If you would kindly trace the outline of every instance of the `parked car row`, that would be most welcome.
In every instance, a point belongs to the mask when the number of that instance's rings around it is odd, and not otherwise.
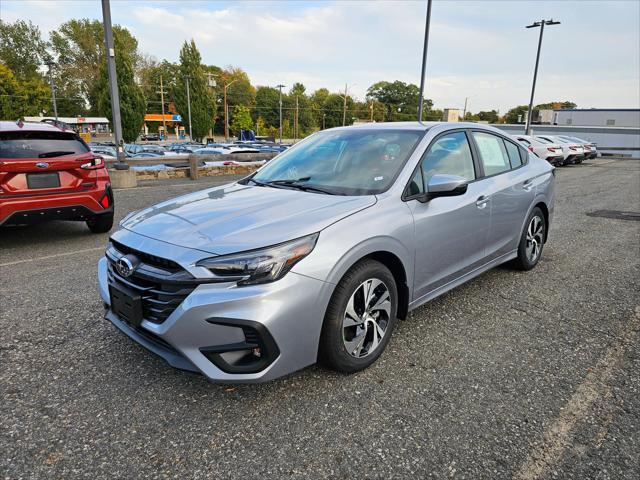
[[[556,136],[543,134],[535,136],[529,135],[512,135],[511,137],[515,139],[523,145],[530,151],[539,157],[546,160],[553,165],[560,166],[571,164],[578,164],[588,159],[592,159],[597,157],[597,151],[596,144],[576,137],[561,135]]]

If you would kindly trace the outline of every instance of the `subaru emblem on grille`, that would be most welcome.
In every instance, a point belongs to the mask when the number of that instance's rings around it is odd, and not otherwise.
[[[36,162],[36,167],[41,168],[47,168],[49,167],[49,163],[45,162],[38,162],[37,164]]]
[[[133,255],[126,255],[117,260],[115,266],[117,271],[121,276],[126,278],[132,275],[139,263],[139,259]]]

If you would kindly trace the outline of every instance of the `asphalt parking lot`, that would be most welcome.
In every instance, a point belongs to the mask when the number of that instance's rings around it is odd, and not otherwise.
[[[550,478],[601,479],[640,478],[640,222],[589,216],[588,212],[607,209],[640,212],[640,161],[600,159],[557,170],[556,215],[540,265],[527,274],[500,267],[418,309],[410,320],[401,322],[384,356],[368,370],[352,376],[339,375],[315,366],[269,384],[232,386],[212,384],[197,375],[175,370],[118,332],[104,317],[97,290],[96,265],[109,235],[91,235],[83,224],[59,223],[0,230],[0,476],[7,478],[427,478]],[[115,192],[118,219],[131,210],[222,181],[210,177],[198,182],[175,181]]]

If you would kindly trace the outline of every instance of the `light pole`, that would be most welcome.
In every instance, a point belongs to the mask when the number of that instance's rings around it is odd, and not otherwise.
[[[325,127],[325,123],[326,113],[323,113],[322,118],[322,128],[324,131]]]
[[[56,88],[53,77],[52,70],[54,62],[50,60],[44,63],[49,67],[48,75],[49,73],[49,79],[52,97],[52,101],[53,105],[55,120],[58,121],[57,105],[56,98],[55,94]]]
[[[540,32],[535,65],[533,81],[530,100],[527,115],[525,134],[528,135],[530,134],[532,114],[533,105],[535,90],[538,69],[543,35],[545,25],[557,25],[562,22],[542,19],[541,21],[532,24],[525,27],[528,28],[535,28],[540,27]]]
[[[276,86],[279,88],[279,135],[280,143],[282,143],[282,137],[283,133],[282,128],[282,88],[286,86],[284,85],[280,84]]]
[[[184,79],[186,83],[187,100],[188,106],[188,115],[189,129],[189,133],[190,141],[193,142],[192,129],[191,109],[190,100],[190,95],[189,82],[192,76],[188,75],[184,75]]]
[[[116,68],[115,63],[115,52],[112,28],[109,0],[102,0],[102,8],[106,56],[112,112],[112,121],[116,146],[117,160],[115,168],[119,170],[128,170],[129,166],[124,161],[125,156],[123,144],[118,85]]]
[[[432,0],[427,0],[427,8],[425,28],[424,41],[423,52],[422,65],[421,78],[420,91],[418,111],[418,122],[422,122],[423,109],[424,97],[424,91],[426,71],[426,65],[430,24],[431,12]]]

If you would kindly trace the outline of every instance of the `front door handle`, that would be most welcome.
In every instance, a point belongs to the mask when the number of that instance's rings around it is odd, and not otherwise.
[[[483,195],[477,198],[476,205],[478,209],[484,209],[486,206],[490,198],[491,197]]]
[[[530,191],[533,187],[533,179],[527,179],[523,184],[523,189],[526,191]]]

